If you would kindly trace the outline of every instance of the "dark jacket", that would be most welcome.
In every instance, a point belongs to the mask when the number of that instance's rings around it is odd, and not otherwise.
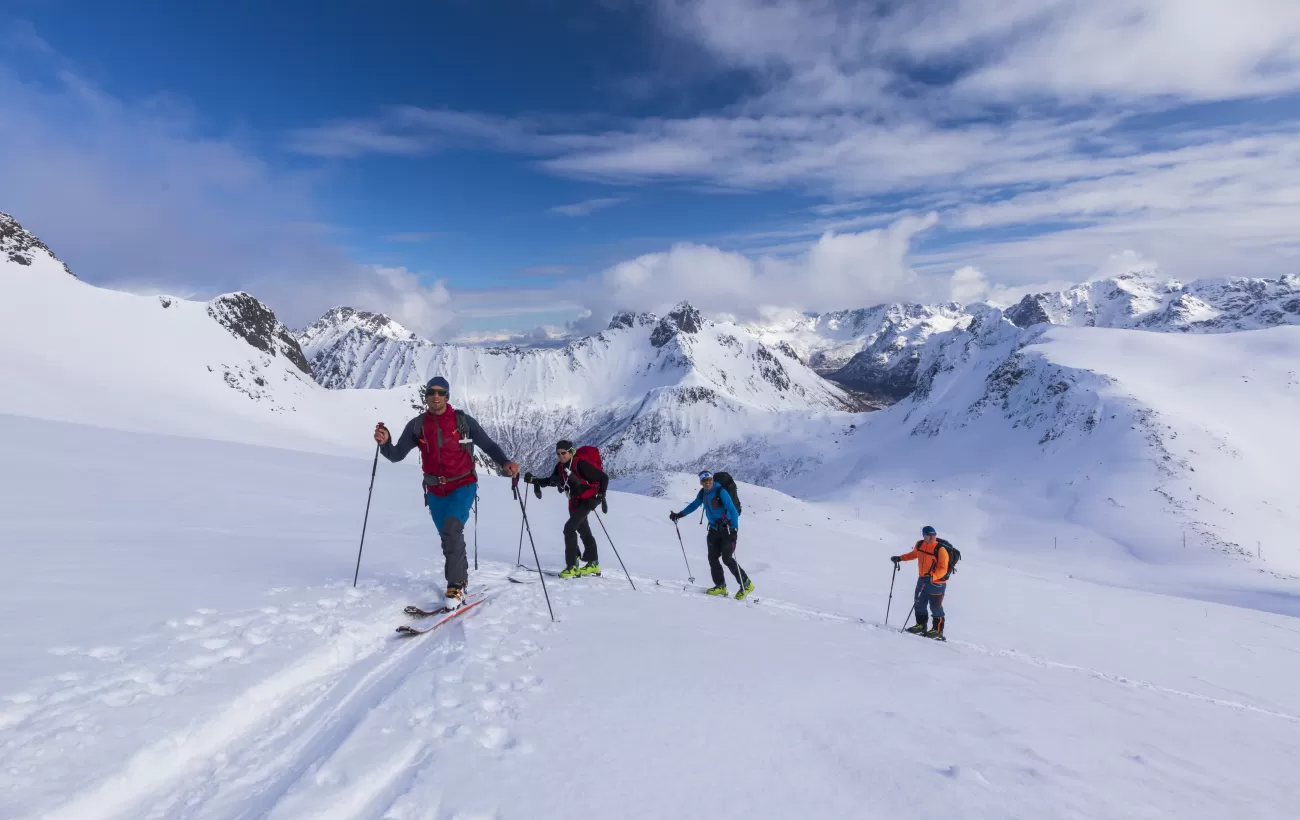
[[[607,490],[609,479],[607,474],[586,460],[569,463],[576,464],[576,468],[572,470],[557,462],[555,468],[550,476],[545,478],[535,477],[532,482],[539,486],[553,486],[565,489],[572,495],[577,495],[589,485],[597,485],[596,498],[603,498]]]

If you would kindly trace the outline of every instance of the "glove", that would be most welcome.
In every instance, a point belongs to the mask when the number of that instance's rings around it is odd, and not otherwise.
[[[896,565],[900,563],[901,561],[901,557],[899,556],[891,556],[890,560]]]
[[[525,472],[523,479],[524,483],[529,484],[533,484],[535,477],[531,472]]]
[[[675,512],[670,512],[669,518],[674,523],[678,521],[682,517],[679,513]]]
[[[533,484],[533,488],[534,494],[537,499],[541,500],[543,495],[542,488],[539,484]]]
[[[603,494],[598,497],[602,513],[607,514],[608,512],[608,507],[606,499]]]

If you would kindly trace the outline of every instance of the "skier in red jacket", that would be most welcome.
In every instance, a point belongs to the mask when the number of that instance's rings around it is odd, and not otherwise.
[[[425,503],[440,534],[445,566],[447,608],[454,609],[461,605],[468,580],[468,562],[464,532],[477,492],[477,478],[472,449],[476,444],[512,478],[518,474],[518,467],[485,432],[478,422],[466,413],[456,410],[449,405],[449,382],[440,376],[429,380],[425,387],[425,397],[428,410],[410,421],[394,443],[386,427],[381,423],[376,426],[374,437],[383,455],[392,462],[402,461],[413,448],[419,447],[424,477]]]

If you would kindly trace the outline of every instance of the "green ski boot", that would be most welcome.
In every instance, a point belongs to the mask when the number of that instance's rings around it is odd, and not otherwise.
[[[728,593],[727,588],[723,585],[717,585],[706,590],[706,595],[727,597]]]
[[[735,598],[737,600],[744,600],[748,595],[748,594],[754,590],[754,586],[751,580],[747,578],[743,587],[736,593]]]
[[[941,618],[936,621],[934,628],[928,630],[923,634],[926,637],[941,641],[947,641],[943,634],[946,618]]]
[[[600,566],[598,561],[592,561],[577,569],[577,575],[585,577],[586,576],[600,576],[601,574]]]
[[[561,579],[571,579],[579,577],[581,574],[581,569],[576,565],[572,566],[568,566],[558,574]]]
[[[904,630],[905,632],[918,635],[924,635],[927,631],[927,621],[923,620],[918,622]]]

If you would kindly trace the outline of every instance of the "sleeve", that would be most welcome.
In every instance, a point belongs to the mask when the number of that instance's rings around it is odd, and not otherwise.
[[[547,477],[534,477],[533,482],[535,485],[543,487],[554,486],[558,486],[562,484],[563,480],[559,475],[559,464],[557,463],[551,474]]]
[[[598,484],[598,494],[602,496],[606,493],[608,487],[609,479],[607,474],[589,462],[583,461],[578,464],[578,470],[582,473],[582,477],[589,483]]]
[[[947,548],[939,547],[936,551],[936,556],[934,564],[932,567],[931,576],[935,581],[944,578],[948,573],[950,558]]]
[[[495,462],[501,467],[512,460],[504,452],[487,434],[478,422],[473,417],[466,414],[465,416],[471,439],[475,445],[479,447]]]
[[[411,450],[417,446],[419,436],[418,432],[423,416],[418,416],[409,421],[395,442],[391,437],[387,443],[380,446],[380,452],[391,462],[401,462]]]
[[[701,506],[702,502],[703,494],[701,491],[692,502],[685,508],[679,512],[679,516],[685,517]]]
[[[720,487],[718,491],[728,518],[728,520],[733,528],[738,528],[738,520],[740,515],[733,502],[728,491],[724,488]]]
[[[917,560],[919,553],[915,544],[912,549],[912,550],[899,556],[901,561],[908,561]]]

